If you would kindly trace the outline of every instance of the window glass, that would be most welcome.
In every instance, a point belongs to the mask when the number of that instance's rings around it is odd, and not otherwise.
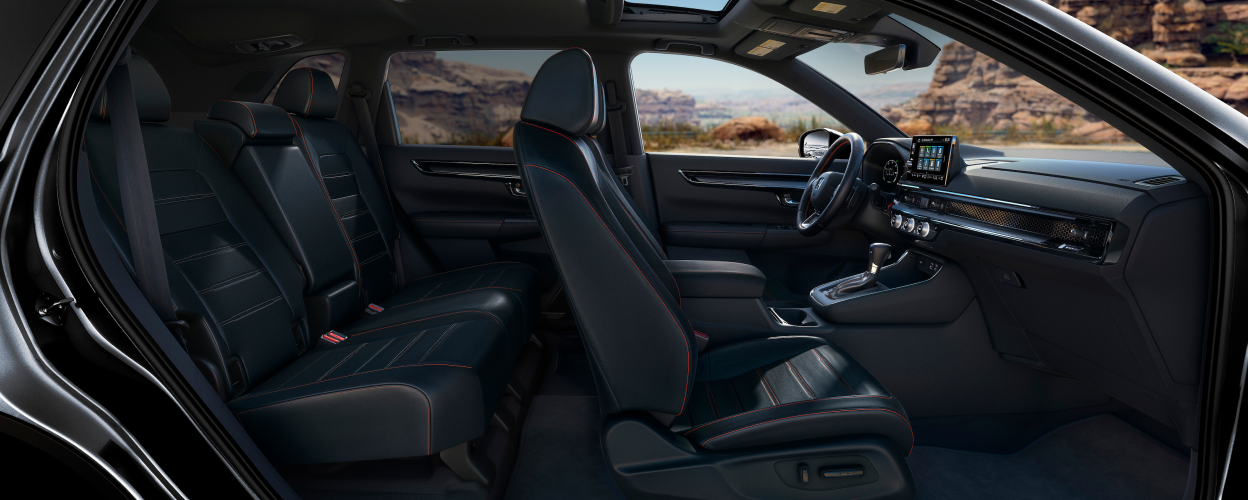
[[[499,50],[495,51],[430,51],[397,53],[389,59],[387,79],[390,85],[403,142],[409,144],[444,144],[490,146],[511,146],[511,130],[517,122],[534,75],[548,57],[556,52],[551,50]]]
[[[816,127],[829,127],[844,131],[848,130],[826,112],[777,82],[747,69],[725,62],[688,55],[645,53],[634,58],[631,69],[636,103],[646,151],[767,156],[799,156],[796,141],[803,131]]]
[[[908,135],[957,135],[964,143],[999,150],[1008,156],[1109,161],[1164,165],[1161,160],[1103,120],[1046,87],[982,53],[920,25],[898,18],[902,22],[942,48],[937,61],[928,67],[909,71],[898,70],[880,75],[865,75],[862,56],[881,49],[875,46],[851,44],[827,44],[798,58],[871,105]],[[1139,154],[1124,157],[1124,153]]]
[[[625,2],[630,5],[642,5],[683,8],[715,12],[722,11],[730,0],[640,0],[635,2],[631,1]]]
[[[287,73],[298,68],[308,67],[321,70],[329,74],[336,88],[341,78],[345,62],[345,58],[343,54],[339,53],[332,53],[330,54],[323,54],[307,57],[295,63]],[[263,102],[272,105],[275,95],[279,85],[275,85]]]

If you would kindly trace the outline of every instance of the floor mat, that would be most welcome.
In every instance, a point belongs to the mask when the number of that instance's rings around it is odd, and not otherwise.
[[[1011,455],[999,455],[917,446],[908,459],[919,492],[917,498],[922,500],[985,499],[1167,499],[1182,499],[1189,466],[1186,458],[1113,416],[1102,415],[1067,425],[1039,439],[1024,450]]]
[[[613,483],[603,457],[599,439],[600,413],[597,397],[589,396],[537,395],[532,401],[524,431],[519,458],[505,498],[509,500],[624,500],[624,497]]]

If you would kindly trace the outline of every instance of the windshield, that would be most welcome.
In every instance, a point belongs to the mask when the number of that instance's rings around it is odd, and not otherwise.
[[[918,24],[892,16],[942,48],[937,61],[926,68],[867,76],[862,57],[881,48],[869,45],[830,43],[797,58],[857,96],[909,135],[957,135],[963,143],[1001,151],[1007,156],[1120,162],[1165,165],[1160,159],[1107,123],[1046,87],[982,53]]]

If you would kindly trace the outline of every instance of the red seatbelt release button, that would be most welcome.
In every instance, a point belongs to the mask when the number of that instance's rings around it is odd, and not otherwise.
[[[365,312],[370,315],[375,315],[381,313],[386,309],[378,305],[370,303],[366,308]]]
[[[321,339],[332,344],[337,344],[347,339],[347,337],[332,330],[327,333],[321,336]]]

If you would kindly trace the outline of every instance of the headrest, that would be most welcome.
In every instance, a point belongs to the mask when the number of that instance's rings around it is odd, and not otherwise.
[[[605,110],[604,102],[592,60],[588,53],[581,49],[567,49],[548,58],[533,80],[521,114],[523,121],[545,126],[570,135],[578,136],[597,132],[602,126]]]
[[[323,71],[312,68],[301,67],[293,69],[286,74],[280,83],[274,99],[274,104],[290,113],[311,118],[332,118],[336,113],[338,105],[337,91],[330,76]]]
[[[295,136],[295,129],[290,117],[281,109],[275,106],[258,103],[231,101],[217,101],[212,104],[206,116],[211,120],[218,120],[231,122],[243,131],[247,138],[260,140],[275,139],[287,139]]]
[[[138,114],[139,120],[145,122],[164,122],[169,119],[171,106],[169,93],[162,80],[150,63],[138,55],[131,55],[128,65],[131,77],[131,83]],[[107,105],[108,101],[107,90],[103,89],[92,106],[91,119],[104,121],[108,119]]]

